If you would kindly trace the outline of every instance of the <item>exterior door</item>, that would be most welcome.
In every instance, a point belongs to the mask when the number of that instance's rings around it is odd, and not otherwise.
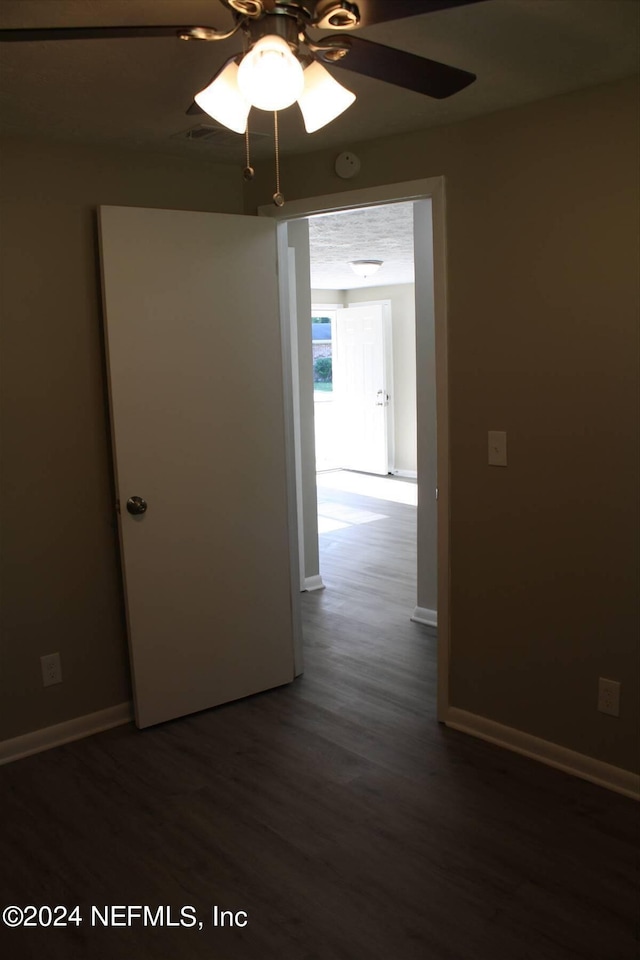
[[[340,462],[344,469],[387,475],[390,469],[388,419],[390,396],[387,374],[384,304],[380,303],[349,307],[338,311],[334,339],[333,379],[340,446]]]
[[[143,727],[284,684],[294,679],[293,624],[286,487],[283,381],[277,281],[275,224],[265,219],[203,213],[103,206],[100,211],[100,232],[109,386],[122,561],[137,725]],[[127,512],[141,507],[135,496],[146,501],[146,512]]]

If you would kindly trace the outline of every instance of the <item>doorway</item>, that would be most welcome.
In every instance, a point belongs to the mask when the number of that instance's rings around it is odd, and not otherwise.
[[[308,218],[312,307],[312,347],[319,575],[322,585],[341,597],[346,609],[361,606],[360,594],[371,597],[374,582],[383,588],[409,616],[416,606],[416,383],[413,203],[407,202],[366,207]],[[387,575],[383,576],[383,555],[386,559]],[[332,607],[327,597],[321,609]],[[374,555],[382,559],[374,565]]]
[[[259,213],[279,220],[280,264],[287,266],[291,234],[301,235],[303,221],[316,214],[408,201],[413,205],[416,270],[417,464],[419,495],[417,549],[418,590],[412,619],[424,623],[437,634],[438,662],[438,717],[444,720],[448,705],[449,623],[449,589],[448,566],[449,544],[449,502],[445,231],[443,178],[435,178],[289,202],[285,208],[264,207]],[[300,394],[292,394],[290,418],[293,423],[298,416],[297,440],[308,438],[312,413],[303,409],[303,396],[311,396],[298,365],[298,350],[304,348],[304,335],[310,340],[311,291],[307,290],[306,310],[299,309],[304,302],[305,251],[303,243],[295,248],[297,297],[292,291],[286,268],[281,271],[285,368],[289,363],[288,391],[299,378]],[[318,558],[314,456],[299,457],[300,443],[296,441],[296,429],[290,429],[290,516],[293,520],[291,538],[292,556],[302,557],[308,571],[309,559]],[[297,312],[306,321],[292,333],[291,320]],[[307,288],[309,264],[307,240],[306,263]],[[297,661],[302,667],[302,648]]]
[[[341,468],[384,475],[399,469],[403,475],[416,477],[416,389],[413,202],[398,202],[369,206],[313,216],[308,219],[312,310],[313,383],[316,442],[316,462],[318,469]]]
[[[315,443],[317,471],[336,468],[383,475],[394,472],[394,425],[395,399],[393,387],[393,332],[390,300],[374,300],[352,306],[349,302],[349,291],[340,291],[347,303],[332,310],[312,304],[312,331]],[[410,366],[415,382],[415,355]],[[325,340],[317,340],[318,334],[325,335]],[[312,282],[314,268],[312,247]]]

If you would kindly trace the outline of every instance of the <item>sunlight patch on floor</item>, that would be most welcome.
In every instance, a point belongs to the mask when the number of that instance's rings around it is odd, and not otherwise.
[[[318,516],[318,532],[320,535],[347,528],[350,524],[327,517],[323,516],[319,511]]]
[[[417,506],[417,500],[418,488],[416,483],[405,480],[339,470],[317,474],[317,483],[318,493],[321,497],[323,489],[337,489],[383,500]]]
[[[326,533],[345,528],[349,526],[367,523],[382,519],[387,519],[385,515],[352,507],[334,502],[320,500],[318,504],[318,533]]]

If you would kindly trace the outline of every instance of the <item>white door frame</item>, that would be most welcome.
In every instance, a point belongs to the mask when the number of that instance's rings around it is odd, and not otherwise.
[[[437,620],[438,670],[437,715],[442,722],[446,719],[449,702],[450,601],[449,543],[450,539],[449,492],[449,438],[448,359],[445,190],[444,177],[436,177],[290,201],[281,209],[271,205],[259,207],[259,215],[275,218],[283,224],[282,234],[286,237],[286,222],[315,215],[394,202],[431,199],[433,242],[433,281],[434,315],[423,320],[423,315],[431,311],[417,311],[416,320],[417,345],[418,423],[429,424],[429,412],[427,408],[428,390],[424,389],[425,374],[420,351],[421,335],[420,325],[433,319],[435,346],[436,453],[437,467],[436,481],[437,491],[436,511],[437,523]],[[431,482],[418,470],[419,501],[425,503],[436,498],[436,490],[430,488]],[[418,463],[425,460],[421,455],[421,447],[433,440],[433,430],[418,430]],[[291,512],[295,515],[299,497],[290,473],[289,499]],[[297,572],[298,548],[297,541],[292,546],[292,562]],[[291,339],[291,330],[288,322],[282,322],[283,337]],[[417,606],[413,619],[422,620],[421,613],[434,614]],[[291,378],[285,374],[291,409]],[[286,259],[280,259],[280,270],[286,274]],[[420,569],[420,540],[418,546],[418,569]],[[290,343],[284,350],[291,356]]]

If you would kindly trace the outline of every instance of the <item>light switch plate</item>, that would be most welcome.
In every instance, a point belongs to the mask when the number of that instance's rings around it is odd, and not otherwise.
[[[498,431],[490,430],[488,433],[488,461],[489,465],[502,466],[507,467],[507,436],[506,431]]]

